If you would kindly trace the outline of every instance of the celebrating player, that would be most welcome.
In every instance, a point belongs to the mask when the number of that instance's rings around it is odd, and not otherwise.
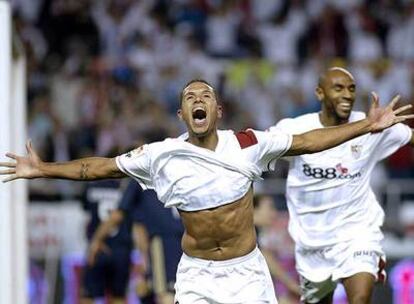
[[[180,304],[197,303],[277,303],[271,278],[264,258],[257,247],[253,221],[252,184],[265,171],[274,167],[275,160],[281,157],[319,152],[366,133],[381,131],[414,115],[398,115],[410,106],[393,109],[397,100],[393,100],[387,107],[380,107],[375,99],[367,117],[355,122],[331,128],[323,128],[297,135],[276,131],[271,133],[252,130],[236,133],[230,130],[218,130],[217,125],[222,113],[215,91],[206,81],[195,80],[184,86],[178,117],[186,124],[188,132],[185,136],[148,144],[115,158],[90,157],[61,163],[42,162],[29,142],[27,146],[28,156],[23,156],[7,153],[14,161],[0,163],[5,168],[0,173],[7,175],[5,182],[21,178],[60,178],[76,180],[90,180],[131,176],[139,182],[142,188],[154,188],[160,201],[167,207],[177,206],[185,228],[182,241],[183,255],[178,266],[175,290],[175,301]]]
[[[408,126],[399,123],[381,132],[369,133],[346,142],[336,147],[319,153],[302,155],[289,158],[290,165],[287,181],[286,195],[290,217],[289,231],[296,243],[296,266],[301,278],[303,298],[307,303],[332,303],[332,296],[338,282],[343,282],[350,304],[370,304],[374,281],[384,279],[384,254],[380,242],[383,237],[380,228],[383,222],[384,214],[370,186],[371,173],[377,163],[388,156],[407,143],[414,144],[413,132]],[[356,84],[350,72],[341,68],[331,68],[321,76],[315,93],[322,104],[322,112],[303,115],[293,119],[283,119],[274,127],[270,128],[271,132],[298,134],[321,128],[330,128],[365,119],[365,113],[352,111],[355,100]],[[374,104],[379,101],[374,93]],[[396,97],[392,103],[398,101]]]

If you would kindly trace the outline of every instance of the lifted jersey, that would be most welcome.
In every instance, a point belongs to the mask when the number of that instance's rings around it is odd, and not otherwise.
[[[412,136],[411,129],[407,126],[400,123],[379,133],[362,135],[338,146],[318,153],[302,155],[288,158],[290,163],[287,181],[286,197],[290,216],[289,231],[296,243],[301,246],[313,248],[331,245],[354,237],[377,228],[382,225],[384,214],[370,186],[371,173],[376,163],[385,158],[407,143]],[[270,132],[280,131],[297,134],[324,127],[320,122],[318,113],[311,113],[292,119],[281,120],[276,126],[269,128]],[[350,123],[364,118],[365,114],[361,112],[351,112]]]
[[[152,188],[156,191],[158,198],[167,207],[175,206],[183,211],[193,211],[213,208],[236,201],[245,195],[251,186],[252,182],[260,177],[262,172],[271,169],[276,159],[280,157],[290,148],[292,136],[282,132],[271,133],[249,130],[237,133],[230,130],[223,131],[219,130],[217,148],[213,151],[196,146],[186,141],[186,135],[178,138],[170,138],[163,141],[145,145],[130,152],[117,157],[116,161],[119,169],[137,180],[144,189]]]

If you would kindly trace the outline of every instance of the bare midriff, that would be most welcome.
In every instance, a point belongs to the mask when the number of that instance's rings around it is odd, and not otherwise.
[[[252,251],[256,245],[256,237],[253,220],[253,191],[251,188],[242,198],[232,203],[221,206],[216,208],[190,212],[180,211],[181,216],[185,229],[182,241],[182,247],[185,254],[194,257],[210,260],[227,260],[245,255]]]

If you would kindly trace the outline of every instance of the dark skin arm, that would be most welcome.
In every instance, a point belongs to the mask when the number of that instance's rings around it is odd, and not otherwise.
[[[27,156],[21,156],[11,153],[7,153],[6,156],[16,161],[14,162],[0,162],[0,167],[6,167],[7,169],[0,171],[0,175],[7,175],[7,178],[2,182],[7,182],[21,178],[31,179],[36,178],[53,178],[88,181],[109,178],[119,178],[127,176],[116,166],[115,158],[93,157],[79,159],[71,161],[58,163],[52,162],[43,162],[37,154],[30,141],[26,144]]]
[[[411,105],[402,106],[394,110],[395,105],[400,100],[399,96],[394,97],[394,98],[389,105],[383,108],[379,107],[379,103],[377,95],[373,94],[373,102],[366,118],[357,122],[349,123],[339,126],[317,129],[301,134],[293,136],[292,148],[284,155],[289,156],[314,153],[329,149],[349,140],[367,133],[379,132],[397,123],[402,122],[408,119],[414,118],[414,115],[398,115],[411,107]]]
[[[109,248],[104,243],[105,239],[109,236],[111,232],[121,224],[124,218],[124,213],[120,210],[115,210],[111,212],[111,213],[109,218],[105,221],[100,224],[94,234],[90,243],[88,251],[88,261],[89,265],[94,265],[97,255],[100,251],[109,252]]]

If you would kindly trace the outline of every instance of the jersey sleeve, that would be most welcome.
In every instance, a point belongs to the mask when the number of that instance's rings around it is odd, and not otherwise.
[[[293,136],[294,134],[298,134],[297,130],[295,130],[294,125],[294,120],[290,118],[286,118],[281,120],[275,125],[267,129],[268,132],[273,133],[284,132],[282,133],[292,134],[292,139],[293,141]],[[269,170],[275,170],[276,167],[277,159],[274,159],[269,165]],[[282,160],[287,161],[292,161],[294,157],[290,156],[283,156]]]
[[[408,143],[411,139],[412,135],[412,129],[405,124],[399,123],[387,129],[380,133],[380,139],[377,145],[376,149],[376,153],[378,161],[379,161],[389,156],[401,147]]]
[[[144,145],[131,151],[116,157],[116,163],[118,167],[122,172],[135,179],[139,183],[143,190],[149,189],[153,188],[152,180],[150,172],[151,164],[151,149],[150,145]]]
[[[286,153],[290,149],[292,142],[293,136],[285,132],[278,130],[273,130],[272,132],[251,130],[254,134],[257,139],[258,148],[257,155],[257,159],[260,166],[263,171],[274,170],[276,161]]]

